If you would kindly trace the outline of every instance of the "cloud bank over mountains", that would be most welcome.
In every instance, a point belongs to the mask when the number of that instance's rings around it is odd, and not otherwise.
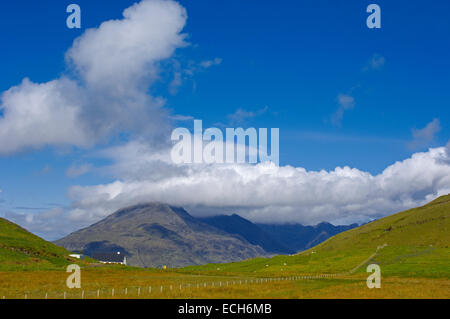
[[[117,178],[109,184],[90,186],[74,186],[68,191],[72,204],[70,208],[37,214],[30,220],[24,215],[8,215],[39,233],[52,233],[54,238],[95,222],[128,205],[153,201],[163,202],[184,207],[193,215],[204,216],[236,213],[255,222],[268,223],[293,223],[314,224],[324,221],[339,223],[365,222],[399,211],[424,204],[438,196],[450,193],[450,156],[445,147],[431,149],[426,152],[416,153],[407,159],[388,166],[382,173],[375,175],[351,167],[338,167],[331,171],[309,171],[301,167],[283,166],[278,167],[272,164],[219,164],[209,165],[203,164],[175,165],[170,162],[170,157],[165,151],[155,152],[147,145],[135,142],[103,151],[101,155],[109,158],[114,164],[104,169]]]
[[[436,197],[450,192],[450,166],[445,162],[449,157],[444,148],[437,148],[421,153],[416,153],[412,157],[389,166],[381,174],[375,175],[350,167],[338,167],[332,171],[309,171],[300,167],[284,166],[278,167],[272,164],[190,165],[172,165],[169,158],[165,160],[161,154],[155,156],[146,146],[134,143],[124,146],[125,152],[110,152],[116,164],[109,168],[120,176],[114,183],[89,187],[75,186],[69,192],[75,208],[68,214],[71,219],[93,221],[109,214],[115,209],[138,202],[153,201],[160,201],[189,208],[194,215],[213,215],[221,213],[237,213],[256,222],[297,222],[311,224],[323,221],[361,222],[393,212],[422,204]],[[127,154],[117,156],[113,154]]]

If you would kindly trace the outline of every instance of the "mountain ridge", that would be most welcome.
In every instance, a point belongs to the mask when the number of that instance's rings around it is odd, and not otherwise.
[[[255,224],[270,235],[276,240],[286,245],[288,242],[290,249],[296,252],[299,252],[310,248],[339,233],[358,227],[356,223],[349,225],[335,225],[326,222],[322,222],[314,226],[305,226],[301,224]]]
[[[286,237],[276,232],[284,231],[283,225],[264,225],[256,224],[236,214],[230,215],[222,215],[204,218],[197,218],[190,215],[184,208],[166,204],[161,202],[149,202],[128,206],[120,209],[96,223],[72,233],[54,243],[73,251],[83,251],[86,255],[91,256],[95,253],[120,252],[128,256],[128,260],[131,265],[143,267],[161,267],[165,265],[172,267],[180,267],[188,265],[215,262],[227,262],[277,254],[292,254],[310,247],[310,245],[322,242],[337,232],[347,229],[351,226],[337,226],[327,223],[322,223],[315,226],[289,225],[294,231]]]
[[[89,255],[96,251],[120,251],[128,255],[127,259],[131,265],[143,267],[161,267],[165,265],[172,267],[180,267],[192,264],[202,264],[211,262],[237,261],[268,254],[260,247],[252,245],[238,236],[234,236],[204,223],[191,216],[187,211],[182,208],[160,203],[145,203],[122,208],[102,220],[88,227],[75,232],[54,242],[70,250],[80,250]]]

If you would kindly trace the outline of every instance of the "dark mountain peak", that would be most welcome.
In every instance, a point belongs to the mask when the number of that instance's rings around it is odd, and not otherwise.
[[[331,227],[329,226],[333,227],[334,225],[330,223],[326,222],[322,222],[314,226],[316,228],[327,227]]]
[[[252,244],[260,246],[266,251],[272,253],[293,253],[294,251],[287,246],[279,242],[267,233],[257,225],[246,219],[236,214],[230,215],[221,215],[199,219],[203,222],[211,226],[222,230],[227,233],[237,235],[243,238]]]
[[[237,222],[239,222],[245,224],[253,224],[252,222],[247,219],[242,217],[242,216],[236,214],[232,214],[231,217],[232,218]]]
[[[314,226],[304,226],[300,224],[287,224],[283,225],[265,224],[257,224],[259,226],[279,242],[297,252],[307,249],[322,242],[327,239],[341,232],[357,227],[357,224],[353,224],[348,226],[335,226],[332,224],[325,221]]]
[[[170,225],[183,225],[187,223],[193,223],[195,219],[181,207],[172,206],[161,202],[149,202],[143,203],[126,207],[118,210],[99,222],[91,226],[106,225],[104,224],[133,223],[158,223],[165,226]]]
[[[130,217],[129,215],[162,215],[166,214],[168,218],[172,218],[174,214],[183,219],[190,220],[194,219],[184,208],[170,205],[165,203],[159,202],[146,202],[138,204],[129,206],[118,210],[109,216],[113,218]]]
[[[312,226],[320,232],[325,231],[327,232],[332,231],[337,227],[332,224],[327,222],[322,222],[318,224],[314,226]]]
[[[235,222],[237,222],[247,224],[252,224],[252,222],[237,214],[233,213],[232,215],[219,215],[208,217],[202,218],[205,220],[209,219],[212,220],[228,221],[232,220]]]
[[[143,213],[141,212],[162,211],[160,210],[167,211],[168,211],[172,208],[168,205],[163,203],[157,202],[148,202],[144,203],[140,203],[138,204],[125,207],[118,210],[109,216],[114,217],[116,217],[115,218],[124,216],[130,214],[135,214],[136,212]]]

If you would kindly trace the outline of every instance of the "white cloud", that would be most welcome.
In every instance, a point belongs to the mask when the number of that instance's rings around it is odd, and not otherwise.
[[[195,117],[187,115],[175,114],[175,115],[168,117],[172,120],[177,121],[193,121]]]
[[[411,149],[415,149],[429,146],[434,141],[437,134],[441,129],[440,120],[436,118],[430,122],[422,129],[412,129],[413,140],[408,143],[408,145]]]
[[[450,141],[448,141],[448,143],[446,145],[446,153],[448,158],[450,159]]]
[[[88,30],[76,40],[67,53],[67,61],[73,68],[77,75],[77,79],[62,77],[46,83],[38,84],[26,79],[19,85],[8,90],[1,95],[0,110],[4,111],[0,121],[0,153],[7,154],[30,148],[41,148],[47,145],[71,145],[81,147],[90,146],[120,132],[137,132],[141,135],[158,139],[158,132],[162,129],[168,129],[169,125],[166,120],[166,113],[161,107],[165,100],[147,94],[149,86],[158,79],[158,63],[170,57],[177,48],[185,46],[185,35],[181,33],[187,19],[185,9],[174,1],[144,0],[123,11],[123,19],[104,22],[97,28]]]
[[[337,110],[331,115],[330,121],[333,125],[340,126],[342,125],[342,122],[345,112],[354,108],[356,104],[355,97],[354,99],[353,92],[362,86],[359,84],[354,86],[349,90],[347,94],[340,93],[337,97],[337,101],[339,106]],[[378,54],[374,54],[369,61],[366,66],[363,67],[362,71],[375,70],[379,70],[384,66],[385,62],[385,58]]]
[[[182,64],[180,61],[173,61],[173,76],[172,80],[169,85],[169,93],[172,95],[176,95],[180,87],[188,80],[192,80],[193,88],[195,91],[196,87],[196,82],[192,79],[195,74],[203,72],[208,69],[214,66],[222,64],[222,59],[217,57],[211,60],[205,60],[197,63],[196,61],[190,60]]]
[[[237,109],[233,114],[226,115],[229,120],[229,124],[232,125],[236,125],[245,123],[247,120],[260,116],[264,114],[268,111],[268,106],[264,106],[264,107],[255,111],[248,111],[241,108]]]
[[[173,95],[176,95],[178,92],[179,87],[182,85],[182,73],[178,71],[176,71],[175,73],[174,71],[174,76],[172,80],[169,85],[169,93]]]
[[[75,82],[65,78],[41,84],[33,83],[25,78],[20,85],[12,88],[2,94],[1,98],[4,115],[0,119],[0,153],[12,153],[28,147],[43,147],[49,144],[56,145],[70,144],[78,146],[86,146],[90,144],[88,130],[79,120],[81,108],[80,89]]]
[[[356,103],[354,97],[350,95],[339,93],[337,99],[337,103],[338,101],[339,106],[335,113],[331,116],[331,122],[335,125],[341,126],[343,118],[344,114],[347,110],[353,109]]]
[[[138,89],[144,80],[156,80],[157,62],[168,58],[174,53],[175,49],[186,45],[184,41],[185,35],[180,33],[184,27],[187,17],[185,9],[174,1],[148,0],[133,5],[123,12],[123,19],[106,21],[97,28],[87,30],[82,36],[75,40],[72,48],[68,51],[67,56],[89,86],[102,89],[115,89],[115,94],[128,95],[131,88]]]
[[[92,165],[90,164],[84,164],[80,165],[73,165],[69,167],[66,171],[66,176],[73,178],[75,178],[83,175],[87,173],[92,169]]]
[[[374,70],[378,70],[382,68],[385,64],[385,57],[379,54],[374,54],[371,58],[368,63],[363,69],[363,71]]]
[[[351,96],[346,94],[339,94],[338,97],[338,102],[341,107],[346,110],[349,109],[353,108],[355,104],[355,100],[354,97]]]
[[[211,60],[206,60],[199,63],[200,67],[205,68],[209,68],[213,66],[218,65],[222,63],[222,59],[216,57],[215,59]]]

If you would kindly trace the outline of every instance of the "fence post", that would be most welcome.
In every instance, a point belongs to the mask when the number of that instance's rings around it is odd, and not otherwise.
[[[114,297],[114,288],[112,288],[112,297]]]
[[[150,295],[152,291],[152,287],[150,285],[149,289],[149,293]]]
[[[83,289],[81,299],[84,299],[84,291]]]
[[[100,290],[98,288],[97,293],[97,298],[99,298],[100,294]]]
[[[140,296],[141,288],[139,286],[138,291],[138,296]]]

